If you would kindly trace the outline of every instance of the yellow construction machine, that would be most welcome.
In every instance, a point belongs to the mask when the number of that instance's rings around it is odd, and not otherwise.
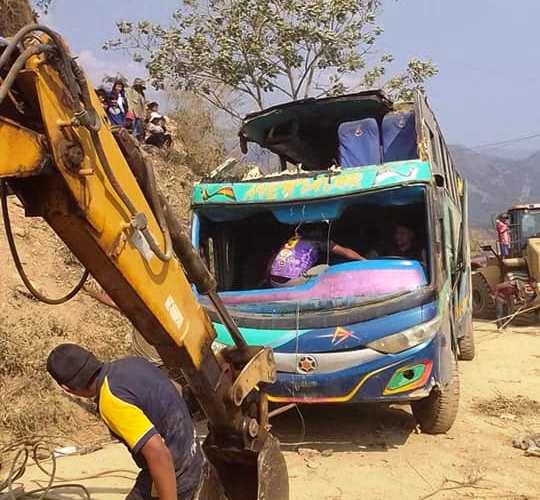
[[[277,440],[271,435],[264,385],[274,382],[276,373],[272,351],[268,348],[247,346],[216,292],[216,283],[158,191],[153,173],[128,131],[112,129],[92,87],[60,36],[49,28],[35,24],[26,26],[10,39],[0,38],[0,168],[1,198],[5,228],[16,265],[25,283],[39,299],[52,304],[62,303],[76,293],[90,272],[133,324],[156,349],[167,366],[181,369],[208,420],[209,432],[203,447],[208,458],[216,467],[230,500],[288,499],[288,483],[286,465]],[[9,219],[7,194],[15,194],[21,201],[28,217],[42,217],[68,246],[87,270],[78,286],[65,297],[50,299],[33,288],[18,257]],[[192,285],[208,296],[236,343],[236,347],[216,354],[211,349],[215,334],[212,324],[192,292]]]
[[[480,245],[485,255],[472,259],[472,291],[473,315],[478,318],[492,319],[496,316],[500,327],[504,328],[513,319],[522,314],[540,311],[540,204],[520,204],[510,208],[507,212],[510,234],[510,247],[507,255],[502,255],[500,251],[490,245]]]

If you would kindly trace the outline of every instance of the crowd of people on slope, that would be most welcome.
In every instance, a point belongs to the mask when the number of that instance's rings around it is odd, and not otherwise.
[[[146,88],[144,80],[140,78],[135,78],[131,86],[128,86],[124,79],[118,78],[108,85],[104,84],[97,88],[96,92],[111,124],[117,127],[123,127],[131,131],[134,137],[138,139],[140,143],[150,144],[159,148],[169,148],[172,144],[172,137],[167,128],[167,118],[159,112],[159,102],[147,102],[145,94]]]

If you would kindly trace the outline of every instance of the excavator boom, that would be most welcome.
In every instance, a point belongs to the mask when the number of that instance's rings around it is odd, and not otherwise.
[[[208,419],[210,432],[204,446],[209,459],[216,465],[229,499],[288,498],[286,467],[277,442],[269,432],[267,402],[262,389],[276,377],[271,349],[246,347],[237,329],[220,302],[215,283],[156,188],[153,172],[129,134],[111,129],[99,100],[59,35],[44,26],[32,25],[24,28],[11,39],[0,39],[0,173],[4,198],[8,187],[22,201],[27,215],[43,217],[135,326],[156,349],[167,366],[181,369]],[[215,334],[212,324],[192,291],[194,283],[201,293],[207,293],[237,342],[237,349],[216,356],[211,347]]]

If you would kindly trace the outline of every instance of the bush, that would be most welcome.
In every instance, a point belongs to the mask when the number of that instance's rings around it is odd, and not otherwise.
[[[183,157],[182,162],[193,171],[194,175],[201,176],[206,174],[215,168],[225,160],[227,156],[226,141],[232,139],[234,127],[227,128],[224,117],[204,100],[185,91],[171,98],[171,111],[167,114],[172,120],[176,130],[172,131],[174,136],[182,142],[184,159]]]

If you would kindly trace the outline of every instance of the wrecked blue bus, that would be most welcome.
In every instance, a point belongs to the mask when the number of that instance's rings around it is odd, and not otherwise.
[[[269,401],[280,404],[355,403],[408,403],[424,433],[445,433],[454,423],[459,399],[457,360],[474,358],[471,312],[466,184],[455,168],[434,115],[420,93],[412,102],[395,105],[380,91],[369,91],[345,96],[303,100],[276,106],[245,117],[239,134],[244,153],[252,142],[275,157],[276,170],[265,175],[257,170],[244,174],[224,169],[194,186],[192,240],[218,281],[220,295],[249,344],[272,346],[278,369],[277,382],[268,388]],[[306,241],[307,228],[318,227],[316,253],[290,262],[308,266],[297,276],[280,272],[301,241]],[[218,333],[215,347],[233,344],[210,303],[201,297]]]

